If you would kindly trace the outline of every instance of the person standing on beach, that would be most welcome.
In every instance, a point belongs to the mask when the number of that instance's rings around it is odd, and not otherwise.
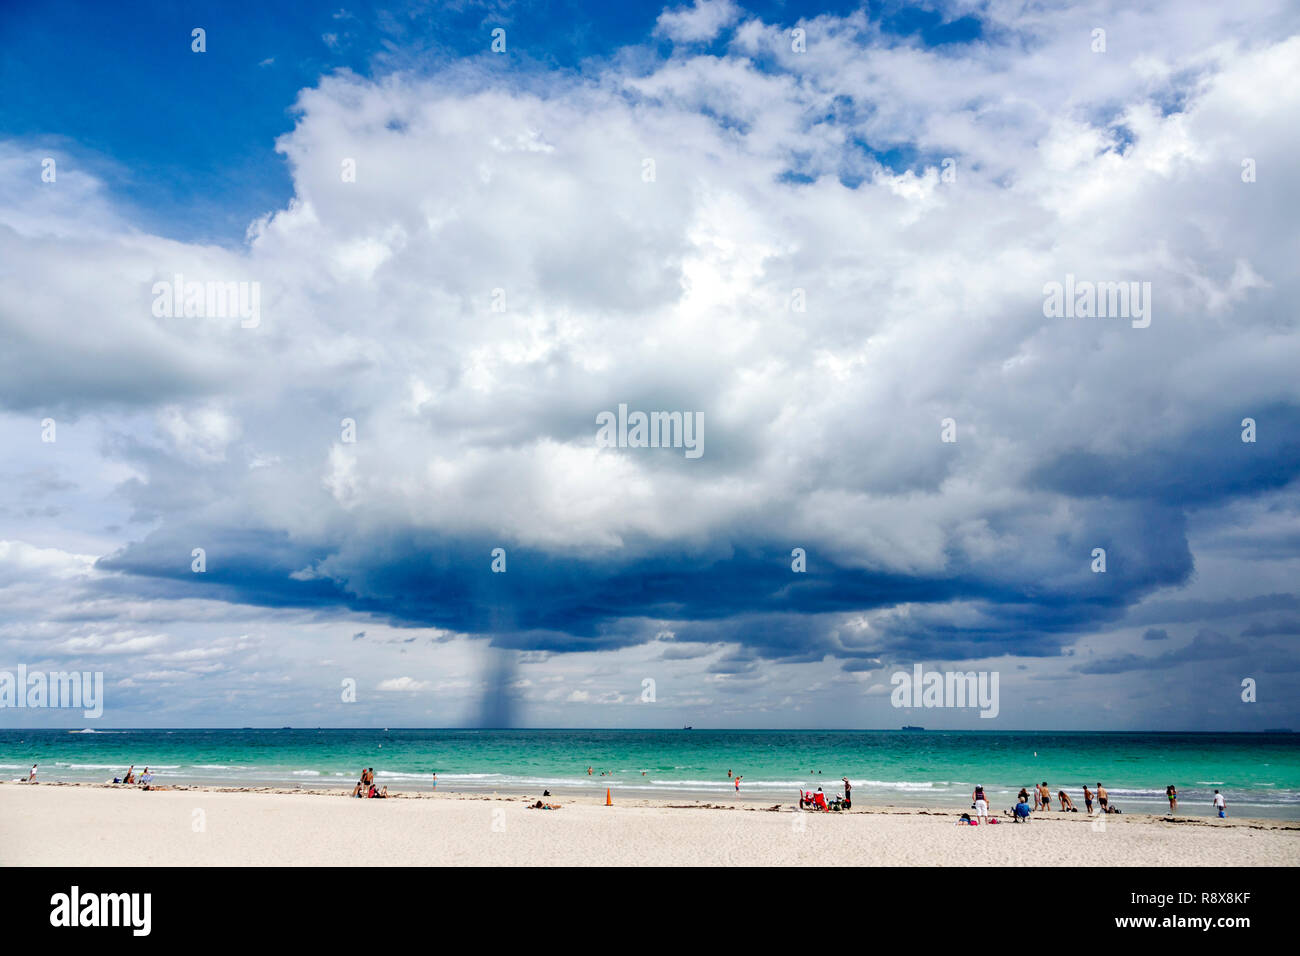
[[[842,780],[844,784],[844,805],[845,809],[851,809],[851,783],[847,777],[843,777]]]
[[[1096,792],[1100,813],[1108,813],[1108,793],[1099,781],[1096,786]]]
[[[973,795],[973,801],[976,812],[977,819],[982,818],[987,820],[987,802],[982,785],[976,785]]]
[[[37,767],[38,765],[34,763],[29,774],[27,782],[30,783],[36,783],[37,771]]]
[[[741,775],[736,775],[734,778],[735,791],[738,795],[740,787]]]
[[[1176,787],[1172,784],[1167,787],[1166,795],[1170,805],[1170,813],[1176,813],[1177,809],[1177,794]]]
[[[1046,811],[1051,811],[1051,797],[1050,790],[1046,781],[1043,781],[1038,788],[1038,795],[1041,800],[1042,809]]]
[[[438,781],[436,771],[432,775],[432,789],[436,790],[437,785]]]
[[[1093,810],[1093,796],[1086,784],[1083,787],[1083,793],[1085,801],[1087,814],[1092,816]]]
[[[1226,800],[1217,788],[1214,792],[1213,802],[1220,818],[1226,818]]]

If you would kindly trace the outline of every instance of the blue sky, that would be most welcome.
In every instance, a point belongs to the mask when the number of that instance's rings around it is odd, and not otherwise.
[[[292,129],[295,94],[329,72],[344,69],[370,78],[398,68],[432,72],[455,60],[473,59],[514,78],[536,71],[574,71],[645,41],[662,9],[593,3],[337,4],[138,3],[129,15],[98,3],[57,2],[44,6],[6,9],[0,29],[21,41],[7,45],[0,72],[5,88],[31,92],[6,104],[6,133],[65,147],[114,186],[114,197],[159,235],[226,243],[241,241],[249,221],[288,202],[293,193],[292,178],[273,141]],[[901,4],[867,4],[866,8],[893,41],[935,47],[979,40],[980,20]],[[856,4],[769,4],[748,5],[751,14],[788,19],[856,10]],[[491,28],[508,29],[508,53],[499,57],[488,52]],[[208,32],[207,53],[194,56],[188,39],[195,26]],[[654,42],[655,53],[671,44]]]
[[[1297,16],[1285,3],[1112,5],[995,3],[795,5],[704,0],[686,5],[511,4],[137,5],[127,14],[79,3],[1,12],[0,111],[0,435],[11,450],[0,495],[0,665],[104,670],[113,724],[460,725],[505,699],[511,720],[535,726],[985,726],[972,710],[913,714],[889,706],[889,675],[911,665],[1002,673],[1001,727],[1249,730],[1297,723],[1300,402],[1294,386],[1297,187],[1282,174],[1295,147]],[[597,446],[596,416],[617,407],[702,414],[705,451]],[[1044,288],[1064,280],[1149,284],[1150,320],[1047,317]],[[256,286],[258,315],[160,315],[155,288],[180,274],[189,282]],[[336,688],[355,678],[361,699],[343,707]],[[639,696],[647,676],[661,688],[653,710]],[[206,52],[190,51],[192,28],[206,30]]]

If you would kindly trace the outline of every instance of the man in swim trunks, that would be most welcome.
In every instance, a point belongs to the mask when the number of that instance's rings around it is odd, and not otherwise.
[[[1096,786],[1096,793],[1100,812],[1105,813],[1109,812],[1108,807],[1108,797],[1107,792],[1099,781]]]
[[[1061,812],[1072,811],[1076,811],[1071,799],[1063,789],[1058,792],[1058,800]]]
[[[1083,793],[1086,805],[1086,811],[1088,815],[1091,815],[1093,811],[1093,797],[1092,793],[1085,784],[1083,787]]]

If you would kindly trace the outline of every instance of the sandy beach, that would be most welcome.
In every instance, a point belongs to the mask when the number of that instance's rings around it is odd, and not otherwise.
[[[1111,815],[1101,831],[1083,814],[1043,814],[1028,825],[955,826],[959,813],[897,807],[864,807],[848,813],[799,812],[787,804],[775,809],[750,802],[691,805],[615,798],[612,808],[590,798],[554,797],[564,807],[554,811],[526,809],[526,797],[443,794],[403,794],[387,800],[354,800],[337,791],[197,788],[155,791],[97,785],[0,784],[0,866],[33,865],[253,865],[339,866],[426,865],[700,865],[819,866],[836,865],[1235,866],[1300,864],[1300,824],[1265,820],[1174,819],[1140,814]]]

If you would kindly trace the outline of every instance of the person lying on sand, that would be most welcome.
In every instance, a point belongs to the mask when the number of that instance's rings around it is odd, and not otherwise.
[[[557,810],[562,806],[558,804],[544,803],[540,800],[535,803],[527,806],[528,809]]]

